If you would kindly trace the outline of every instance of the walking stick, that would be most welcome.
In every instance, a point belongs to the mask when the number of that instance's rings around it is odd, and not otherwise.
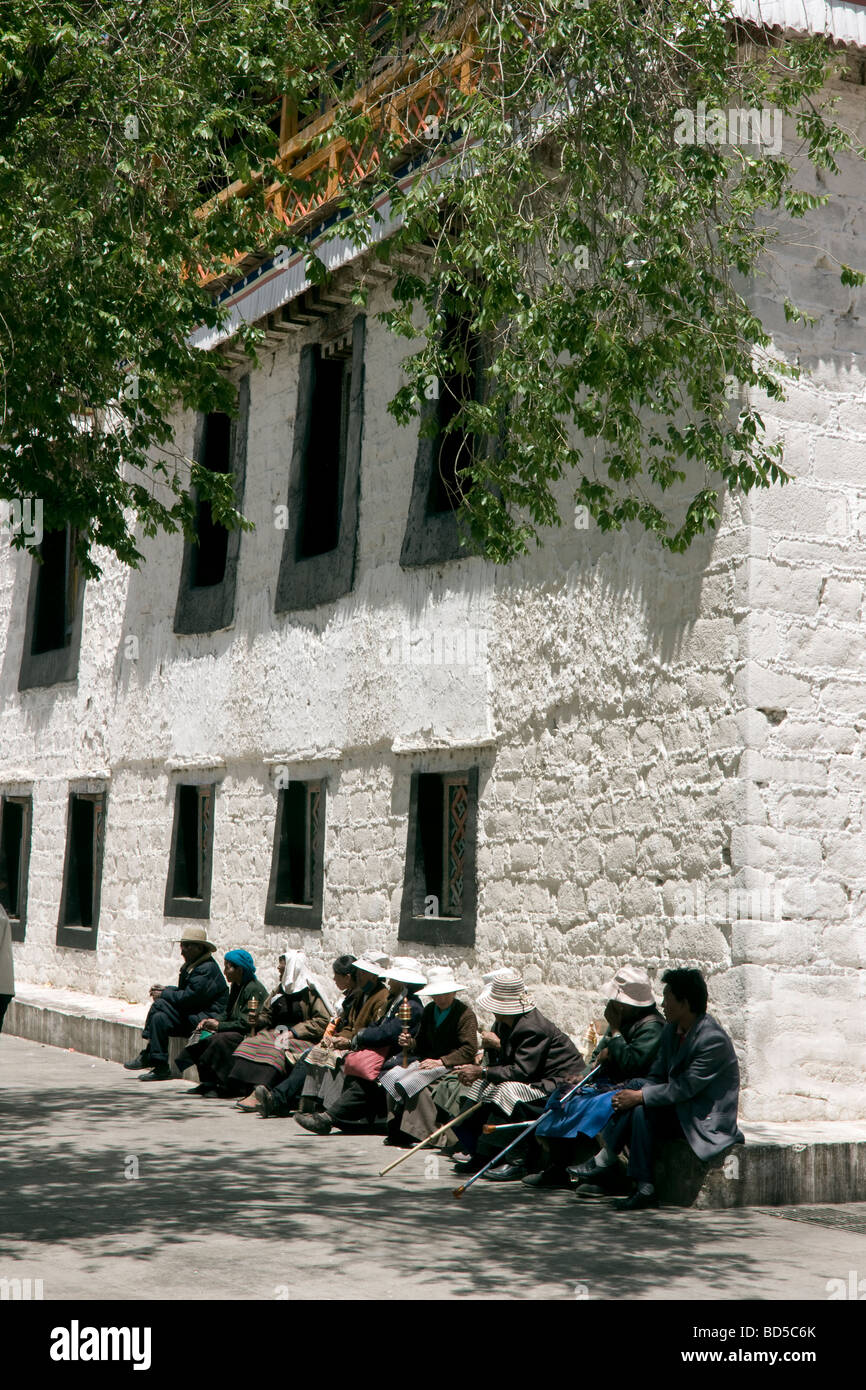
[[[501,1161],[509,1151],[513,1148],[541,1122],[545,1112],[536,1119],[524,1126],[521,1133],[502,1150],[497,1154],[480,1170],[476,1173],[464,1184],[453,1190],[453,1196],[459,1200],[472,1184],[493,1166]],[[564,1105],[579,1089],[585,1085],[602,1069],[600,1064],[572,1087],[561,1099],[559,1104]]]
[[[486,1102],[480,1100],[436,1130],[406,1152],[379,1173],[380,1178],[397,1166],[431,1143],[436,1138],[447,1131],[473,1113]]]

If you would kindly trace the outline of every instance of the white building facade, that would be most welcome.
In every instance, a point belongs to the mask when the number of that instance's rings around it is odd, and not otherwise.
[[[763,414],[772,437],[784,436],[791,485],[727,501],[723,527],[673,558],[637,528],[603,536],[560,492],[566,524],[536,554],[502,568],[455,552],[452,515],[437,505],[423,439],[387,414],[407,347],[378,322],[389,288],[379,281],[361,312],[340,292],[327,304],[301,297],[272,330],[258,370],[235,367],[241,410],[237,424],[179,416],[177,446],[233,468],[254,530],[197,559],[177,536],[140,541],[147,563],[134,573],[102,554],[103,580],[76,589],[62,553],[50,557],[59,588],[51,593],[28,555],[0,545],[0,837],[17,930],[17,980],[140,1001],[178,968],[176,939],[191,916],[204,921],[220,949],[245,945],[266,968],[286,940],[322,970],[337,954],[380,948],[454,966],[471,986],[494,964],[521,968],[540,1007],[576,1035],[602,1010],[599,988],[622,963],[699,966],[707,975],[711,1009],[732,1032],[743,1066],[743,1114],[750,1119],[849,1119],[866,1117],[866,821],[866,317],[863,291],[841,286],[834,260],[866,266],[866,179],[854,162],[827,185],[834,202],[780,251],[779,294],[753,296],[780,349],[808,373]],[[840,82],[840,119],[866,130],[866,87]],[[784,323],[782,291],[819,318],[808,331]],[[339,462],[334,489],[316,481],[328,449]]]

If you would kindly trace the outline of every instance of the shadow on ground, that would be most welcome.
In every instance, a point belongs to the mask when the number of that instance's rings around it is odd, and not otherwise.
[[[459,1203],[453,1199],[451,1165],[441,1157],[432,1176],[420,1156],[382,1180],[376,1170],[397,1155],[374,1136],[311,1136],[290,1121],[243,1117],[220,1102],[193,1100],[175,1084],[141,1090],[128,1073],[110,1086],[89,1074],[82,1088],[2,1091],[3,1152],[0,1161],[0,1222],[6,1254],[15,1258],[9,1239],[47,1246],[86,1244],[91,1257],[130,1256],[147,1259],[168,1245],[204,1240],[215,1233],[278,1244],[281,1265],[294,1242],[317,1242],[349,1268],[384,1257],[393,1262],[406,1250],[432,1296],[446,1283],[450,1297],[517,1297],[542,1285],[589,1286],[597,1297],[633,1298],[694,1273],[696,1261],[703,1260],[716,1297],[725,1297],[725,1287],[741,1291],[762,1269],[748,1248],[755,1229],[748,1213],[724,1213],[725,1250],[714,1248],[712,1226],[694,1222],[697,1214],[676,1210],[628,1215],[577,1202],[569,1192],[538,1193],[518,1185],[477,1184]],[[139,1178],[125,1178],[131,1157],[137,1161]],[[266,1269],[276,1246],[262,1247]]]

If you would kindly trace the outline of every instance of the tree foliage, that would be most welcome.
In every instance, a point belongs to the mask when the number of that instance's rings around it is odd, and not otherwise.
[[[17,5],[0,2],[0,260],[4,289],[0,337],[4,396],[0,494],[44,497],[47,526],[71,520],[85,550],[98,543],[136,564],[135,528],[192,528],[191,485],[212,496],[218,518],[238,525],[228,480],[205,476],[173,449],[168,419],[176,401],[202,409],[227,408],[232,396],[217,357],[188,347],[195,326],[219,323],[222,311],[195,270],[221,271],[235,250],[302,244],[269,215],[262,189],[274,173],[273,102],[286,91],[302,112],[336,102],[335,134],[380,155],[368,177],[341,190],[362,231],[372,199],[386,191],[404,222],[381,256],[427,243],[424,274],[400,260],[389,328],[415,341],[392,412],[404,422],[420,413],[428,381],[469,371],[464,339],[442,330],[460,316],[483,344],[488,371],[483,396],[467,393],[450,427],[465,435],[460,510],[471,544],[499,562],[527,549],[560,520],[555,493],[560,478],[573,478],[575,497],[606,530],[635,519],[674,551],[717,522],[721,487],[747,490],[785,479],[781,449],[766,442],[750,388],[778,400],[791,373],[744,295],[748,279],[773,270],[769,254],[784,219],[804,217],[828,200],[809,188],[808,169],[836,172],[841,152],[863,155],[820,96],[832,57],[824,40],[784,43],[737,26],[723,4],[692,0],[525,0],[468,5],[449,0],[407,0],[388,6],[242,0]],[[420,68],[438,78],[444,106],[438,124],[419,133],[425,176],[397,181],[407,144],[388,116],[407,93],[407,68],[365,108],[352,99],[390,51],[417,55]],[[761,113],[771,140],[744,140],[713,113]],[[247,190],[198,214],[203,200],[237,178]],[[855,294],[863,275],[840,264],[839,275]],[[797,147],[783,150],[776,137],[782,118]],[[255,329],[239,335],[254,354]]]

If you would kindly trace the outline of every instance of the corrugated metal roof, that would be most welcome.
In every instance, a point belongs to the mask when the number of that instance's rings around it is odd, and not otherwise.
[[[866,49],[866,0],[731,0],[734,13],[741,19],[770,28],[778,29],[791,34],[826,34],[843,45]]]

